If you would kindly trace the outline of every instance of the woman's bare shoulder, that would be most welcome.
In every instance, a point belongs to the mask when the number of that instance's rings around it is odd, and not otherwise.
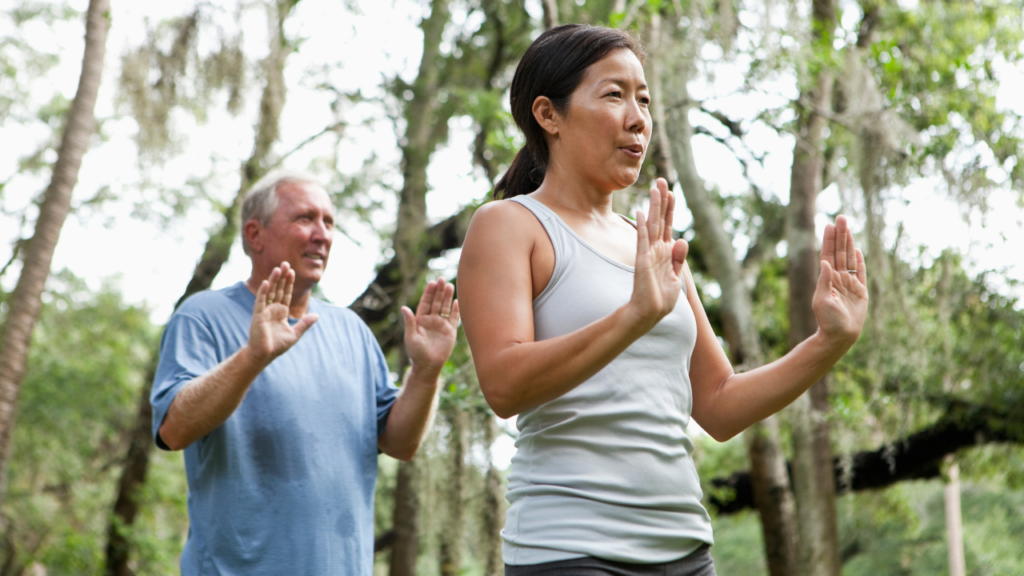
[[[467,237],[467,241],[472,237],[484,237],[489,238],[500,237],[510,244],[517,244],[516,240],[527,240],[531,245],[536,234],[544,234],[543,227],[529,209],[519,203],[507,200],[499,200],[486,203],[476,210],[472,219]]]

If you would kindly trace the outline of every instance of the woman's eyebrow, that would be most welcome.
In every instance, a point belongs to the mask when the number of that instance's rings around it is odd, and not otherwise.
[[[629,81],[623,79],[617,78],[603,78],[598,84],[603,84],[609,82],[617,84],[621,86],[626,86],[630,84]],[[639,89],[648,89],[648,85],[644,83],[636,87]]]

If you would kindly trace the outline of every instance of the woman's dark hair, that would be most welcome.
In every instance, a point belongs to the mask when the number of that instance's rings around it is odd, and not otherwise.
[[[504,199],[529,193],[537,189],[543,180],[549,158],[549,151],[543,130],[534,117],[532,109],[534,101],[540,96],[548,96],[557,112],[567,114],[571,96],[582,80],[587,68],[616,49],[629,49],[643,63],[646,55],[640,41],[626,32],[616,29],[577,24],[567,24],[547,30],[536,39],[526,51],[517,67],[510,89],[510,105],[513,118],[525,136],[526,144],[517,154],[510,167],[496,185],[494,197]]]

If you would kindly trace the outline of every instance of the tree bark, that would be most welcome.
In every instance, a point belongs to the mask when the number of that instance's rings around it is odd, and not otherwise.
[[[819,263],[815,231],[816,199],[822,184],[825,136],[834,78],[825,65],[819,65],[800,94],[796,139],[791,176],[790,202],[787,208],[787,228],[790,332],[789,341],[791,349],[817,331],[817,325],[811,304],[819,273]],[[840,572],[834,475],[831,446],[826,416],[829,409],[827,379],[823,378],[793,404],[790,410],[794,452],[793,483],[799,521],[798,556],[801,574],[808,576],[839,576]],[[813,0],[812,36],[815,50],[830,51],[836,22],[834,0]]]
[[[34,235],[28,244],[21,273],[10,303],[10,309],[3,330],[0,354],[0,504],[6,487],[6,475],[20,389],[24,376],[32,332],[40,314],[42,296],[62,227],[70,210],[73,191],[76,185],[82,160],[96,127],[94,112],[103,69],[106,42],[110,25],[109,0],[91,0],[86,15],[85,46],[78,88],[70,109],[50,183],[45,193],[35,227]]]
[[[416,457],[411,460],[399,464],[394,495],[395,506],[393,523],[395,536],[391,548],[389,571],[390,576],[414,576],[416,572],[416,565],[419,549],[419,497],[417,489],[419,472]]]
[[[438,62],[443,31],[450,18],[448,0],[433,0],[430,14],[420,24],[423,34],[423,52],[417,77],[410,89],[414,95],[405,110],[406,130],[402,152],[403,185],[400,194],[396,229],[393,239],[396,268],[392,276],[397,295],[395,306],[410,304],[428,264],[427,255],[429,242],[426,212],[427,178],[426,170],[431,156],[437,147],[447,136],[448,114],[442,114],[436,94],[439,87],[440,69]],[[390,576],[415,576],[419,546],[419,504],[416,479],[418,467],[415,456],[411,461],[400,463],[395,493],[394,528],[396,536],[391,555]],[[381,339],[399,347],[400,357],[406,359],[398,324],[389,322],[392,326],[386,330],[379,330],[377,334],[388,335]]]
[[[482,525],[484,542],[483,551],[485,569],[484,576],[504,576],[504,564],[502,558],[502,541],[500,532],[504,524],[504,483],[496,466],[490,461],[485,480],[485,490]],[[488,410],[482,413],[484,436],[484,444],[488,455],[498,435],[498,427],[493,413]]]
[[[463,543],[465,530],[466,496],[466,458],[468,450],[468,414],[464,407],[453,401],[448,410],[448,419],[450,430],[447,444],[449,459],[449,472],[447,482],[447,501],[446,512],[447,518],[441,535],[440,554],[440,576],[456,576],[462,572]]]
[[[210,236],[203,253],[184,292],[175,305],[175,310],[189,297],[198,292],[208,289],[230,255],[232,245],[239,232],[239,215],[242,202],[251,184],[264,175],[272,146],[278,140],[280,115],[284,105],[286,90],[283,73],[285,60],[290,50],[283,34],[284,23],[296,2],[278,3],[278,8],[272,17],[272,29],[277,32],[272,38],[270,53],[264,63],[267,78],[260,106],[260,117],[254,141],[253,153],[242,166],[240,185],[231,204],[223,211],[224,219],[217,231]],[[127,534],[139,511],[137,492],[145,482],[153,448],[152,431],[152,409],[149,398],[158,363],[158,351],[153,351],[139,399],[135,423],[130,434],[129,448],[118,486],[118,490],[108,531],[105,565],[105,576],[131,576],[132,572],[129,567],[130,547]]]
[[[659,160],[665,173],[671,173],[671,165],[677,167],[679,181],[694,220],[694,228],[701,241],[708,270],[720,285],[722,295],[720,301],[724,338],[728,344],[731,360],[737,370],[751,369],[763,363],[759,339],[753,319],[751,295],[730,238],[725,229],[723,217],[717,203],[713,200],[697,171],[692,149],[693,129],[688,119],[689,105],[686,62],[672,76],[677,80],[671,91],[685,103],[666,120],[661,100],[660,55],[661,42],[660,17],[656,14],[651,17],[648,66],[651,71],[652,115],[656,121],[654,137],[658,152],[672,158]],[[767,562],[771,576],[788,576],[796,573],[795,526],[793,499],[779,441],[777,420],[774,416],[752,426],[745,434],[754,488],[761,520]]]
[[[545,30],[548,30],[559,25],[559,12],[557,2],[557,0],[541,0],[543,11],[543,23]]]

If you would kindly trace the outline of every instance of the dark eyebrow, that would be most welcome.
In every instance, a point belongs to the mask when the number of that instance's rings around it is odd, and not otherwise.
[[[616,78],[605,78],[600,81],[600,85],[601,84],[608,82],[619,84],[620,86],[624,86],[629,84],[629,82],[625,80]],[[640,90],[648,89],[648,85],[644,84],[638,86],[639,91]]]

